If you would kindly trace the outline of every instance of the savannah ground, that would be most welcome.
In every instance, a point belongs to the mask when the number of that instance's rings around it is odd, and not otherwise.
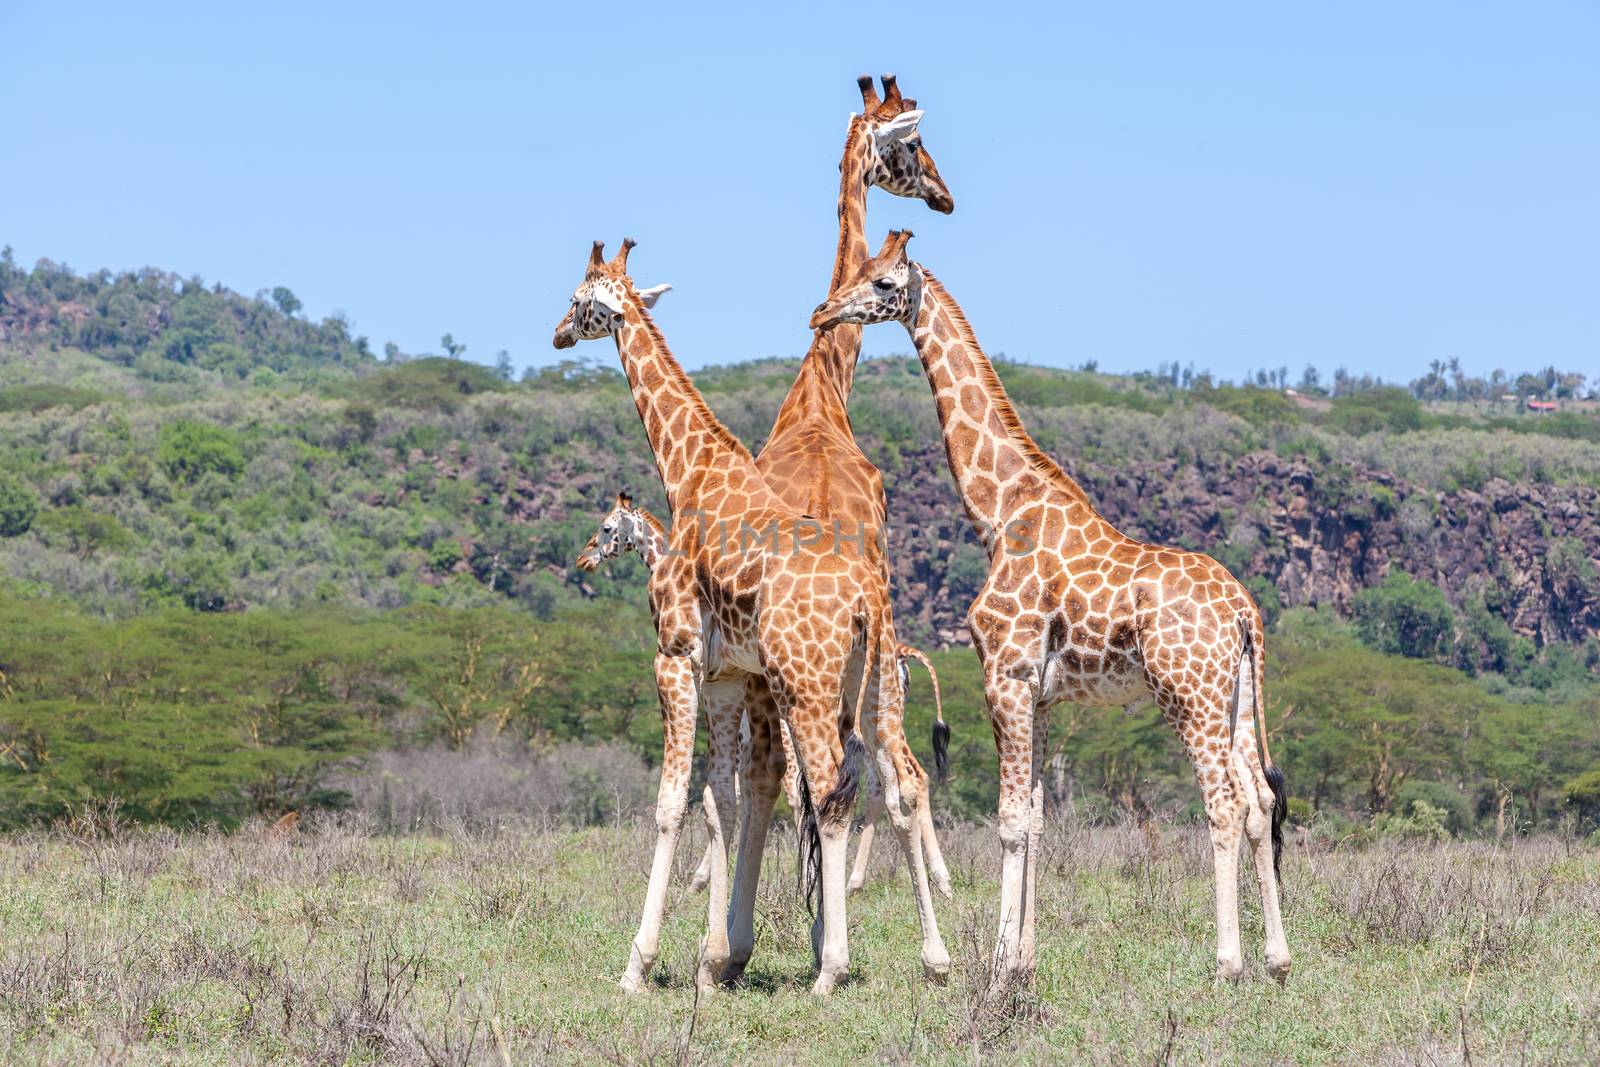
[[[642,898],[652,832],[646,822],[578,832],[507,826],[488,832],[386,837],[351,821],[316,820],[289,837],[252,825],[233,835],[121,829],[97,819],[0,840],[0,1049],[9,1063],[209,1063],[852,1062],[1596,1063],[1600,1053],[1600,851],[1553,835],[1495,843],[1398,839],[1296,846],[1285,859],[1287,923],[1296,963],[1286,989],[1264,978],[1253,878],[1241,892],[1249,980],[1215,986],[1210,858],[1204,832],[1196,827],[1086,824],[1065,816],[1052,821],[1041,882],[1040,969],[1032,991],[1011,993],[993,985],[983,962],[993,934],[998,849],[990,829],[965,825],[942,832],[958,895],[939,914],[956,963],[948,987],[922,983],[914,908],[884,841],[868,889],[851,900],[852,980],[827,1002],[811,997],[808,916],[796,886],[792,833],[775,831],[758,908],[758,952],[741,987],[696,998],[692,978],[705,898],[686,889],[704,831],[684,841],[653,992],[631,999],[615,989]]]

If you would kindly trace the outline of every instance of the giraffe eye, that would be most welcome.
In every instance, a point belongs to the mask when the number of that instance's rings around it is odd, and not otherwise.
[[[921,144],[920,139],[905,142],[907,148],[914,156],[921,148]]]
[[[889,292],[893,287],[893,282],[887,278],[875,280],[873,284],[875,288],[883,292]]]

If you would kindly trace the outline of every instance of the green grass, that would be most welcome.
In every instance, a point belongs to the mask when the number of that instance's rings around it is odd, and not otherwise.
[[[795,889],[791,835],[775,833],[758,910],[758,948],[745,986],[697,999],[691,983],[706,899],[684,889],[702,838],[685,841],[653,993],[632,999],[616,990],[641,901],[651,835],[645,827],[393,838],[329,824],[284,839],[256,826],[234,835],[79,830],[11,836],[0,845],[0,1046],[13,1062],[243,1063],[764,1062],[1140,1062],[1313,1063],[1463,1061],[1594,1062],[1600,1050],[1600,853],[1551,839],[1492,844],[1385,842],[1364,850],[1299,848],[1286,860],[1287,922],[1296,969],[1285,989],[1263,978],[1253,888],[1242,892],[1249,981],[1214,986],[1209,851],[1193,829],[1092,828],[1068,822],[1051,828],[1041,882],[1041,965],[1032,991],[1007,994],[986,980],[997,847],[989,830],[960,827],[943,832],[958,895],[939,909],[956,968],[947,988],[923,984],[909,894],[882,844],[872,882],[851,903],[852,980],[826,1002],[812,998],[807,915]]]

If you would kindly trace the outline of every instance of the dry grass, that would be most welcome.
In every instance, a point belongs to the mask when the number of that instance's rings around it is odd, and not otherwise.
[[[826,1004],[809,997],[809,919],[796,891],[792,834],[775,828],[759,907],[758,954],[742,987],[697,999],[692,980],[705,899],[683,889],[701,841],[685,840],[654,993],[630,1000],[614,990],[641,899],[652,834],[639,824],[586,832],[495,826],[415,836],[383,836],[354,821],[308,820],[295,834],[255,826],[230,836],[135,830],[103,812],[56,830],[0,840],[0,1056],[11,1062],[496,1064],[536,1062],[903,1062],[1594,1063],[1600,1052],[1600,853],[1555,839],[1433,845],[1401,842],[1287,857],[1287,918],[1297,966],[1286,990],[1257,976],[1239,986],[1213,986],[1209,856],[1202,833],[1188,828],[1095,827],[1065,820],[1050,830],[1041,880],[1040,971],[1031,988],[1006,987],[989,965],[997,847],[989,830],[961,826],[943,834],[959,897],[940,914],[957,966],[947,989],[921,982],[913,911],[888,849],[851,907],[854,979]],[[1259,920],[1245,882],[1247,957],[1259,952]]]

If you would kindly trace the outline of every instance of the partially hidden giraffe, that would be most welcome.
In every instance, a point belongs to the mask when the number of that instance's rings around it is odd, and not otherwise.
[[[886,589],[890,576],[884,546],[888,508],[879,473],[854,440],[847,409],[861,344],[860,327],[845,326],[817,332],[756,460],[757,468],[776,496],[793,509],[845,532],[865,536],[869,558],[879,567]],[[932,210],[949,214],[955,203],[919,133],[923,114],[915,100],[904,97],[894,74],[884,74],[881,99],[869,74],[857,78],[863,108],[848,119],[837,198],[838,240],[830,278],[830,292],[871,255],[864,228],[868,191],[875,186],[897,196],[923,200]],[[739,856],[730,921],[730,976],[735,976],[754,950],[754,911],[762,853],[777,788],[764,774],[760,744],[770,735],[772,697],[754,682],[745,696],[753,742],[741,810]],[[934,832],[927,775],[901,734],[887,743],[901,781],[915,784],[886,805],[892,824],[915,823],[934,885],[946,896],[951,896],[950,877]],[[869,782],[869,814],[851,883],[861,885],[881,795],[875,778]],[[935,733],[936,760],[946,736]]]
[[[634,550],[639,554],[649,574],[653,572],[657,564],[666,554],[668,542],[665,525],[649,510],[636,504],[627,492],[619,492],[608,512],[577,558],[578,568],[592,573],[604,562]],[[784,755],[783,790],[792,810],[798,814],[801,810],[797,764],[787,726],[780,720],[777,725]],[[709,841],[699,864],[691,879],[690,892],[699,892],[709,885],[716,850]],[[749,745],[749,728],[747,720],[741,723],[740,734],[741,754]],[[735,795],[739,792],[736,776]]]
[[[1292,967],[1280,913],[1277,876],[1287,798],[1282,774],[1269,761],[1263,724],[1264,632],[1260,612],[1244,586],[1216,561],[1198,552],[1147,544],[1121,534],[1097,512],[1082,489],[1030,438],[959,306],[929,271],[906,256],[910,231],[891,232],[879,253],[813,313],[811,326],[900,320],[910,333],[932,389],[948,462],[969,519],[990,558],[988,575],[968,614],[969,628],[980,660],[1000,765],[999,830],[1003,849],[997,961],[1015,978],[1033,970],[1036,884],[1043,816],[1042,767],[1050,706],[1058,702],[1132,707],[1152,698],[1184,744],[1205,801],[1215,867],[1219,978],[1238,979],[1244,972],[1237,912],[1238,856],[1241,833],[1250,841],[1262,899],[1267,971],[1282,983]]]
[[[667,551],[667,533],[664,525],[651,511],[635,503],[627,492],[618,492],[612,506],[575,561],[580,569],[593,573],[603,562],[637,551],[649,573]],[[876,823],[884,812],[883,789],[875,773],[869,777],[868,811],[847,887],[852,893],[864,885]],[[942,713],[942,697],[937,672],[924,652],[910,645],[899,644],[896,649],[902,693],[909,692],[908,660],[919,662],[929,674],[935,705],[935,733],[949,737]],[[797,765],[787,727],[780,719],[777,727],[785,757],[783,790],[793,812],[801,812]],[[709,843],[690,882],[690,892],[701,892],[710,882],[714,851]],[[940,780],[947,774],[943,745],[935,745]],[[749,744],[748,721],[741,725],[741,751]]]
[[[813,992],[829,994],[849,969],[845,895],[849,824],[863,755],[877,763],[891,809],[902,802],[899,776],[885,739],[900,731],[901,696],[886,582],[859,542],[789,508],[768,488],[748,451],[716,417],[670,351],[648,312],[662,288],[638,291],[626,271],[631,239],[609,263],[596,241],[584,275],[552,340],[557,349],[569,348],[581,339],[613,338],[674,517],[667,552],[649,577],[649,595],[658,635],[654,671],[663,714],[665,752],[656,816],[657,840],[641,922],[621,985],[642,992],[657,955],[668,880],[685,813],[694,733],[701,690],[705,691],[710,744],[706,820],[714,848],[706,932],[696,982],[711,989],[728,964],[726,844],[733,820],[733,759],[736,754],[740,701],[748,675],[764,679],[793,740],[803,780],[802,803],[814,810],[820,902],[812,935],[819,966]],[[938,930],[920,838],[913,827],[896,825],[908,857],[922,931],[924,973],[936,980],[948,974],[949,956]],[[858,679],[854,720],[848,714],[844,686],[851,675]],[[763,743],[752,718],[752,747]],[[765,751],[782,754],[767,738]]]

